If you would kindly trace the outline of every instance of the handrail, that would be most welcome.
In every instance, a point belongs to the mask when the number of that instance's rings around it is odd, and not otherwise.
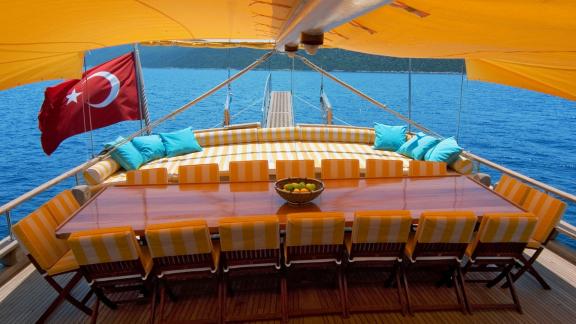
[[[324,90],[322,90],[321,93],[320,99],[321,107],[323,108],[325,116],[325,120],[327,125],[332,125],[332,116],[333,118],[332,110],[332,106]]]
[[[266,128],[267,122],[267,118],[270,101],[271,93],[271,74],[269,73],[265,83],[262,106],[262,126]]]

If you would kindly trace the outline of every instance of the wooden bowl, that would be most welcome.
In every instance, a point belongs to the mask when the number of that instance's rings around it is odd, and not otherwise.
[[[319,180],[311,178],[284,178],[276,181],[275,185],[275,189],[278,194],[287,201],[292,204],[304,204],[309,202],[316,198],[323,192],[324,188],[323,182]],[[311,183],[315,184],[317,188],[313,191],[300,193],[301,192],[291,192],[283,189],[285,184],[294,183],[301,183],[299,182]]]

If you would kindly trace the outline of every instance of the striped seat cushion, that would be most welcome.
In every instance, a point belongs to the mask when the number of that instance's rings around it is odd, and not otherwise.
[[[248,251],[270,249],[279,249],[280,243],[279,221],[277,216],[273,215],[268,215],[264,216],[254,216],[232,217],[226,217],[219,220],[220,245],[222,251]]]
[[[269,174],[268,161],[264,160],[256,160],[254,161],[234,161],[230,162],[229,170],[230,174],[230,182],[240,182],[263,181],[269,181]]]
[[[176,256],[212,253],[213,249],[209,231],[205,220],[194,220],[190,221],[163,224],[151,225],[147,227],[145,233],[150,253],[153,258],[171,256]]]
[[[359,165],[359,161],[355,159],[336,159],[327,159],[321,161],[321,175],[322,179],[355,179],[359,178],[360,174]]]
[[[555,227],[559,222],[566,209],[566,204],[559,200],[536,189],[529,190],[529,192],[522,206],[526,210],[532,213],[538,217],[538,220],[534,234],[532,238],[536,241],[543,243],[545,243]]]
[[[424,161],[410,160],[409,163],[409,171],[408,173],[410,177],[420,177],[439,176],[443,176],[447,174],[447,168],[446,163],[442,162],[434,162]]]
[[[61,224],[77,210],[81,207],[70,190],[65,190],[56,196],[46,203],[46,206],[57,224]]]
[[[352,230],[352,243],[404,243],[408,241],[412,223],[412,219],[410,215],[410,211],[403,210],[391,211],[383,211],[359,211],[355,213],[354,223]]]
[[[315,178],[315,168],[313,160],[276,160],[276,178],[280,179],[292,177]]]
[[[300,128],[300,141],[334,142],[359,143],[364,144],[374,144],[375,134],[374,129],[364,128],[356,128],[334,127],[324,127],[304,126]]]
[[[530,189],[530,187],[519,181],[505,174],[503,174],[495,189],[496,192],[505,197],[516,204],[521,205],[524,201]]]
[[[280,127],[276,128],[262,128],[258,129],[258,143],[273,142],[279,142],[277,141],[287,142],[298,141],[300,138],[300,131],[298,127]]]
[[[313,212],[309,213],[295,213],[287,215],[286,240],[286,246],[323,245],[336,245],[344,243],[344,229],[345,221],[344,214],[340,212]]]
[[[394,160],[372,159],[367,159],[365,162],[365,178],[378,178],[397,177],[401,177],[404,175],[403,160]]]
[[[209,164],[187,165],[180,165],[178,170],[179,183],[216,183],[220,181],[220,176],[218,164],[214,163]]]
[[[86,169],[83,173],[84,177],[86,181],[89,185],[96,185],[105,181],[109,176],[113,174],[120,169],[120,165],[115,161],[111,158],[106,158],[108,159],[103,160]]]
[[[220,130],[212,131],[203,131],[195,132],[195,137],[199,144],[203,147],[225,145],[232,144],[249,143],[258,142],[258,129],[254,128],[247,129]]]
[[[126,185],[163,185],[168,184],[168,172],[166,168],[153,168],[149,169],[145,169],[128,171],[126,174]]]
[[[469,211],[440,211],[438,212],[423,212],[420,218],[418,228],[415,236],[415,240],[420,243],[470,243],[477,219],[473,212]]]

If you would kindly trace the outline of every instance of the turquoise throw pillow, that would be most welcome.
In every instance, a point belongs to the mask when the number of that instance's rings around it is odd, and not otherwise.
[[[194,152],[198,152],[203,150],[197,141],[190,127],[182,130],[174,132],[168,133],[161,133],[159,134],[163,142],[166,149],[166,157],[172,157]]]
[[[133,142],[129,142],[119,147],[111,153],[111,157],[127,171],[132,170],[138,169],[141,165],[145,163],[143,156],[141,154],[132,143]],[[119,136],[115,141],[105,144],[105,148],[109,148],[114,146],[125,138]]]
[[[427,135],[423,133],[417,133],[409,140],[400,147],[396,152],[403,155],[410,157],[416,160],[423,160],[424,157],[428,150],[435,146],[440,140],[434,137]]]
[[[382,124],[375,123],[374,130],[375,128],[375,140],[373,148],[378,150],[382,150],[395,151],[402,145],[406,142],[406,126],[390,126]]]
[[[143,136],[137,137],[132,140],[132,143],[141,154],[145,162],[146,163],[150,161],[162,158],[166,156],[166,150],[161,137],[158,135],[151,135],[147,136]]]
[[[458,145],[456,141],[452,136],[441,141],[435,146],[428,151],[425,156],[425,160],[429,161],[440,162],[445,162],[449,164],[453,163],[457,159],[459,154],[462,152],[462,148]]]

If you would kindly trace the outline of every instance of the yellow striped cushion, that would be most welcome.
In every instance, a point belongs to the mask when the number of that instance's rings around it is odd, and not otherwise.
[[[168,184],[168,173],[166,168],[156,168],[152,169],[145,169],[128,171],[126,174],[126,185],[155,185]]]
[[[219,166],[215,162],[210,164],[188,165],[183,165],[179,166],[178,171],[179,175],[179,183],[216,183],[220,181]]]
[[[343,244],[345,220],[344,214],[340,212],[313,212],[309,213],[295,213],[287,215],[286,242],[287,246],[323,245]]]
[[[530,187],[519,181],[505,174],[503,174],[495,189],[495,191],[508,199],[516,204],[521,205],[524,201],[530,189]]]
[[[195,132],[195,136],[198,142],[202,147],[209,146],[217,146],[230,144],[251,143],[258,141],[258,130],[255,128],[246,129],[224,130],[213,131]]]
[[[28,253],[36,260],[42,269],[47,270],[53,266],[69,249],[65,240],[56,239],[55,232],[57,225],[46,206],[42,206],[37,210],[18,222],[13,228],[13,232],[22,247]]]
[[[153,257],[175,256],[211,253],[213,249],[209,231],[205,220],[188,221],[164,224],[151,225],[147,227],[145,233],[151,255]]]
[[[73,213],[81,206],[74,197],[71,191],[65,190],[56,196],[46,203],[46,206],[57,224],[61,224],[63,222]]]
[[[295,127],[278,127],[276,128],[262,128],[258,129],[258,140],[261,144],[263,142],[267,142],[288,141],[286,142],[294,141],[298,141],[299,139],[300,132],[299,128]]]
[[[434,162],[424,161],[410,160],[409,163],[409,176],[413,177],[426,176],[443,176],[447,174],[446,162]]]
[[[221,251],[227,251],[257,250],[264,249],[279,249],[280,243],[279,221],[277,216],[273,215],[265,216],[254,216],[232,217],[226,217],[219,220],[219,228]]]
[[[416,241],[422,243],[470,243],[477,219],[472,211],[449,211],[443,212],[439,212],[423,212],[420,218],[417,231],[415,237]]]
[[[407,242],[411,228],[412,220],[410,215],[410,211],[402,210],[390,210],[388,211],[383,210],[379,211],[360,211],[356,212],[352,231],[352,243],[396,243]]]
[[[333,159],[325,159],[321,161],[321,175],[322,179],[352,179],[359,178],[360,173],[359,170],[359,161],[356,159],[341,159],[337,160]]]
[[[536,215],[538,218],[536,229],[532,238],[537,241],[544,243],[547,239],[556,225],[558,224],[566,208],[566,204],[565,203],[538,190],[532,188],[529,192],[522,206],[526,210]]]
[[[134,260],[140,258],[141,252],[134,233],[130,227],[117,227],[98,230],[78,232],[71,235],[68,240],[68,244],[76,258],[79,265],[85,265]]]
[[[263,181],[269,181],[268,161],[264,160],[257,160],[255,161],[233,161],[229,163],[230,181],[233,182]]]
[[[291,177],[300,177],[315,178],[315,168],[313,160],[276,160],[276,179],[281,179]]]
[[[96,185],[101,183],[105,180],[111,175],[120,169],[120,165],[115,161],[111,158],[108,158],[95,164],[86,169],[83,173],[85,179],[88,184],[92,185]]]
[[[393,160],[371,159],[366,159],[366,165],[365,178],[375,178],[398,177],[403,177],[403,161],[399,160]]]
[[[478,241],[485,243],[525,242],[529,241],[534,231],[538,219],[533,214],[527,213],[486,213],[483,217],[477,237]]]
[[[461,174],[471,174],[473,170],[473,161],[461,155],[459,155],[457,159],[453,162],[450,165],[451,168],[457,172]]]
[[[373,129],[352,128],[336,127],[313,127],[300,127],[300,141],[340,142],[355,143],[370,144],[374,143],[375,133]]]

